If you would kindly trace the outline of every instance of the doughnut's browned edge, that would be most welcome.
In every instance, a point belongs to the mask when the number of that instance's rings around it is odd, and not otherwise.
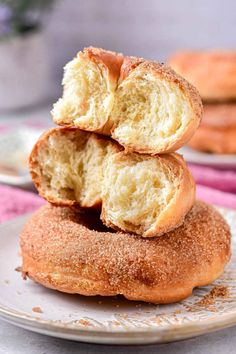
[[[144,301],[155,303],[169,303],[179,301],[190,295],[194,287],[208,284],[220,276],[230,257],[230,233],[229,228],[221,215],[212,207],[202,202],[197,202],[187,216],[183,225],[161,237],[146,239],[128,234],[120,233],[112,233],[107,230],[94,231],[102,228],[93,213],[78,214],[67,208],[63,208],[46,205],[36,212],[26,224],[21,234],[20,242],[23,261],[22,272],[29,277],[47,287],[68,293],[76,293],[89,296],[96,295],[111,296],[121,294],[128,299]]]

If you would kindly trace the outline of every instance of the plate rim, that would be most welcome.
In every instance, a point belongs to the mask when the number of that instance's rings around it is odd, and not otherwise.
[[[186,162],[196,164],[198,164],[211,167],[218,167],[231,168],[236,169],[236,155],[234,154],[216,154],[204,152],[199,151],[195,150],[188,146],[183,146],[185,147],[180,148],[177,152],[183,156]],[[225,161],[224,159],[230,159]],[[204,158],[202,160],[201,157],[202,157]],[[198,157],[199,155],[200,157],[199,159]]]
[[[109,329],[88,327],[84,328],[79,326],[78,327],[64,323],[50,322],[47,320],[41,319],[37,317],[28,317],[24,315],[18,315],[11,312],[0,306],[0,318],[14,325],[25,328],[34,332],[44,333],[54,336],[61,334],[69,338],[70,336],[77,337],[81,340],[81,336],[85,337],[97,337],[103,339],[125,339],[137,339],[141,335],[145,335],[144,343],[146,339],[155,339],[159,342],[163,342],[163,340],[172,341],[180,339],[185,339],[198,336],[219,330],[231,327],[236,325],[236,311],[227,314],[221,315],[213,321],[212,318],[208,319],[192,321],[191,323],[186,323],[171,325],[160,327],[156,326],[156,327],[139,328],[122,329]]]

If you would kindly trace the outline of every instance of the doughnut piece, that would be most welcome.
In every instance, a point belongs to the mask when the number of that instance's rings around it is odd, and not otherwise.
[[[101,130],[107,122],[113,105],[115,92],[118,82],[121,66],[123,62],[123,55],[117,53],[96,48],[91,47],[85,49],[77,54],[75,58],[65,66],[65,73],[62,81],[64,88],[63,95],[54,106],[53,113],[53,118],[56,123],[60,125],[74,125],[85,130],[92,131]]]
[[[92,48],[85,48],[83,52],[79,52],[76,58],[66,65],[63,82],[64,86],[63,96],[54,106],[52,113],[54,122],[60,125],[75,126],[84,130],[102,133],[110,136],[130,151],[152,154],[172,152],[184,145],[191,137],[199,125],[202,112],[201,98],[195,88],[169,68],[163,64],[148,61],[141,58],[129,57],[124,57],[120,54],[90,47]]]
[[[195,201],[195,183],[182,157],[175,153],[153,157],[148,155],[142,155],[135,153],[125,153],[120,146],[111,140],[103,138],[93,133],[83,132],[76,128],[54,128],[42,136],[36,144],[30,156],[30,171],[34,182],[41,196],[56,205],[73,207],[96,207],[102,209],[102,219],[105,224],[114,228],[148,237],[159,235],[180,225]]]
[[[203,100],[208,101],[227,101],[236,99],[236,51],[225,51],[207,51],[203,52],[191,51],[182,51],[172,55],[169,61],[169,65],[187,80],[193,84],[198,90]]]
[[[112,233],[101,225],[98,218],[90,210],[86,213],[76,213],[68,208],[55,207],[48,205],[44,206],[32,216],[25,226],[20,236],[21,251],[23,259],[22,272],[35,281],[47,287],[68,293],[76,293],[88,296],[98,295],[107,296],[122,295],[128,299],[156,303],[166,303],[177,302],[191,295],[193,288],[209,284],[221,275],[230,257],[230,232],[228,226],[220,214],[212,207],[202,202],[196,202],[186,217],[183,225],[161,237],[146,239],[129,234],[121,233]]]
[[[195,200],[195,183],[186,165],[181,156],[173,153],[154,157],[132,153],[128,154],[121,152],[110,156],[104,175],[104,186],[102,190],[102,197],[103,201],[101,218],[106,225],[115,229],[138,234],[144,237],[153,237],[164,233],[182,224],[185,216],[192,206]]]
[[[204,105],[204,112],[202,121],[200,126],[188,144],[192,148],[200,151],[207,152],[222,154],[236,154],[236,103],[229,103],[227,104],[210,104]]]
[[[32,151],[29,160],[29,167],[32,179],[41,196],[50,202],[57,205],[89,207],[101,207],[101,189],[105,157],[113,151],[119,151],[118,145],[97,135],[85,132],[75,128],[52,128],[41,136]]]

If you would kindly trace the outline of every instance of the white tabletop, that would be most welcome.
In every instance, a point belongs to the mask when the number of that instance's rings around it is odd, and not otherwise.
[[[175,343],[140,346],[115,346],[88,344],[63,340],[34,333],[17,327],[2,321],[0,321],[0,354],[72,354],[76,353],[83,354],[96,354],[100,353],[107,354],[130,354],[137,353],[146,354],[198,354],[210,353],[215,354],[232,354],[236,352],[236,327],[231,328],[195,338],[184,341],[175,342]]]

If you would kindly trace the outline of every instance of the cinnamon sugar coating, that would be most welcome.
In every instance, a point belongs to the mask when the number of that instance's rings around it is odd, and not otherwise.
[[[160,237],[146,239],[129,234],[115,232],[111,232],[102,225],[96,213],[91,211],[78,214],[67,208],[54,207],[49,205],[43,207],[32,216],[23,229],[21,236],[21,247],[23,259],[22,271],[27,273],[29,277],[47,287],[69,293],[77,293],[85,295],[99,295],[110,296],[120,294],[131,300],[138,300],[156,303],[168,303],[178,301],[185,298],[191,294],[194,287],[209,284],[221,274],[230,257],[230,232],[228,226],[220,214],[212,207],[202,202],[196,202],[192,209],[187,215],[182,226]]]

